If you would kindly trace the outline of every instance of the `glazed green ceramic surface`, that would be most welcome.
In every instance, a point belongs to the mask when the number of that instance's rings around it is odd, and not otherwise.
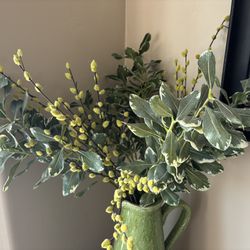
[[[164,243],[164,236],[163,227],[165,220],[168,215],[175,207],[164,206],[160,203],[149,207],[144,208],[130,203],[125,200],[122,204],[122,210],[121,214],[124,222],[128,227],[127,235],[132,236],[133,240],[133,250],[168,250],[172,249],[172,246],[179,236],[185,229],[189,221],[190,215],[191,214],[190,209],[188,206],[186,208],[181,205],[179,207],[183,209],[183,210],[179,219],[167,239]],[[127,250],[126,243],[122,243],[121,236],[120,238],[114,242],[114,250]]]

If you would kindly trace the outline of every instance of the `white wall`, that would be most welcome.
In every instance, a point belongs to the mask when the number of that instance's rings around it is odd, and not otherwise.
[[[174,58],[184,49],[188,47],[192,59],[196,53],[199,53],[206,49],[216,28],[223,18],[230,12],[231,0],[127,0],[126,9],[126,46],[136,47],[146,32],[150,32],[153,36],[151,53],[147,54],[149,58],[162,59],[167,73],[168,82],[171,83],[174,70],[173,63]],[[250,208],[250,203],[248,199],[248,192],[250,188],[249,176],[250,176],[249,162],[250,158],[250,149],[247,149],[246,154],[240,158],[234,159],[229,159],[223,163],[225,169],[225,173],[216,177],[211,177],[212,187],[207,193],[200,193],[194,192],[187,198],[192,206],[193,212],[192,220],[187,231],[175,248],[182,250],[242,250],[250,249],[249,236],[249,229],[250,219],[248,215]],[[218,75],[220,78],[223,63],[226,37],[226,31],[218,36],[218,39],[213,47],[217,57],[217,69]],[[190,75],[194,75],[196,71],[196,67],[195,63],[191,63],[191,67],[189,71]]]
[[[0,18],[1,35],[0,42],[0,63],[6,66],[6,70],[12,75],[16,76],[17,69],[12,62],[12,56],[17,48],[22,48],[27,66],[36,80],[43,84],[50,96],[64,96],[69,97],[68,90],[70,83],[64,79],[65,62],[70,61],[81,86],[85,89],[90,86],[93,82],[89,66],[90,61],[95,58],[99,64],[100,74],[109,74],[115,70],[115,62],[110,56],[112,52],[121,52],[124,46],[125,20],[125,0],[52,0],[48,1],[42,0],[0,0],[0,7],[1,11]],[[43,166],[38,165],[31,169],[29,173],[17,180],[7,193],[0,192],[0,250],[75,250],[79,249],[94,250],[100,249],[100,244],[104,238],[111,234],[112,226],[109,216],[105,212],[105,207],[109,204],[112,193],[112,187],[99,184],[82,199],[63,198],[61,194],[61,182],[60,178],[53,180],[33,192],[32,185],[40,176]],[[5,177],[0,176],[1,187]]]

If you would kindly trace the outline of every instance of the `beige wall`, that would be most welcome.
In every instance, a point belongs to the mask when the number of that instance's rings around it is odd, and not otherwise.
[[[6,66],[7,71],[12,75],[16,76],[17,69],[12,62],[12,54],[18,47],[23,49],[27,66],[36,80],[42,83],[51,96],[64,96],[69,97],[68,90],[69,82],[64,79],[65,62],[69,60],[82,88],[86,89],[93,82],[89,68],[89,63],[94,57],[100,65],[100,74],[107,74],[113,72],[115,68],[115,64],[110,55],[113,51],[121,52],[124,46],[125,22],[125,0],[34,0],[0,0],[0,7],[1,11],[0,18],[1,35],[0,42],[0,63]],[[7,193],[0,192],[0,250],[75,250],[79,249],[94,250],[100,249],[100,242],[113,231],[109,216],[104,211],[110,200],[112,193],[110,187],[99,184],[82,199],[66,198],[61,197],[61,182],[60,178],[51,181],[35,191],[32,190],[32,185],[39,177],[43,167],[38,165],[27,174],[17,180]],[[0,176],[1,187],[4,178]]]
[[[174,69],[173,64],[173,60],[179,52],[188,47],[193,58],[195,54],[203,51],[208,45],[212,35],[224,16],[226,16],[230,11],[231,0],[127,0],[126,9],[126,45],[136,47],[146,32],[150,32],[153,36],[151,52],[147,56],[163,60],[169,83],[171,83]],[[219,176],[211,178],[212,184],[212,188],[207,193],[198,193],[193,192],[187,199],[192,206],[193,212],[192,222],[176,248],[182,250],[242,250],[250,249],[249,236],[249,228],[250,220],[248,214],[250,210],[250,203],[247,197],[250,186],[249,178],[250,174],[249,164],[250,156],[250,150],[248,149],[245,155],[237,159],[230,159],[224,162],[225,173]],[[217,58],[217,64],[218,76],[221,76],[222,65],[223,61],[226,37],[226,31],[219,36],[214,48]],[[191,63],[190,75],[194,75],[196,68],[195,64]]]

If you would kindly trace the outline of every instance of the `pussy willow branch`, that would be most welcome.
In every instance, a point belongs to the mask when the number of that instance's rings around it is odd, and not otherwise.
[[[216,32],[215,35],[212,36],[212,40],[209,45],[208,48],[210,50],[211,50],[214,43],[217,38],[218,34],[224,29],[222,28],[228,28],[228,26],[224,25],[226,21],[227,22],[228,21],[227,18],[224,18],[220,26],[218,27]],[[194,90],[198,80],[200,78],[200,74],[201,72],[199,68],[198,69],[197,74],[195,78],[194,78],[196,82],[194,86],[193,84],[192,91]]]
[[[92,137],[88,135],[88,139],[94,144],[99,153],[99,155],[100,153],[105,160],[106,156],[102,151],[102,150],[98,145],[92,138]],[[43,90],[39,89],[39,93],[48,101],[52,104],[53,102],[47,95]],[[26,69],[24,65],[22,58],[21,61],[21,65],[19,65],[20,68],[23,72],[27,70]],[[31,77],[30,80],[34,88],[36,87],[36,85],[33,79]],[[110,161],[115,168],[117,168],[116,164],[111,160]],[[63,114],[67,116],[63,111],[59,109]],[[86,144],[80,143],[84,145]]]
[[[34,95],[29,92],[29,91],[25,89],[16,82],[9,76],[2,72],[3,73],[0,73],[2,75],[6,78],[12,83],[15,84],[16,87],[23,91],[23,93],[27,92],[30,98],[35,99],[38,97]],[[45,107],[47,106],[39,101],[38,103],[43,107]]]

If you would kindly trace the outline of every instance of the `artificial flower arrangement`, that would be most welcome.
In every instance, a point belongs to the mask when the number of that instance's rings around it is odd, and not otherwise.
[[[14,179],[27,171],[37,161],[43,163],[47,166],[34,188],[54,177],[62,176],[63,188],[62,192],[64,196],[74,194],[77,198],[85,194],[97,181],[95,180],[79,192],[78,187],[87,178],[94,179],[99,175],[103,182],[115,186],[114,197],[106,211],[115,223],[113,237],[103,241],[102,248],[113,249],[113,241],[115,241],[115,249],[147,249],[140,247],[138,238],[134,237],[128,221],[123,218],[122,209],[125,200],[139,207],[144,208],[157,204],[171,208],[180,206],[186,209],[186,223],[179,221],[180,232],[184,230],[190,216],[189,207],[180,199],[179,192],[189,192],[190,188],[200,191],[206,191],[210,185],[206,174],[214,175],[223,172],[223,167],[219,162],[225,158],[242,154],[247,146],[247,141],[242,131],[250,127],[250,110],[237,106],[249,102],[250,88],[250,79],[242,81],[243,91],[235,93],[232,97],[228,98],[225,92],[221,91],[228,103],[221,102],[213,93],[214,85],[220,87],[220,82],[216,76],[215,57],[211,49],[212,45],[218,34],[224,27],[224,23],[228,21],[227,16],[218,28],[207,51],[197,56],[198,64],[198,74],[192,81],[192,90],[189,94],[187,86],[188,50],[183,51],[184,65],[175,60],[176,71],[175,75],[176,87],[174,91],[166,84],[163,70],[159,69],[160,60],[144,61],[143,56],[150,46],[151,34],[146,34],[138,50],[127,47],[123,55],[114,53],[113,57],[118,60],[128,59],[132,61],[132,66],[119,65],[116,74],[107,76],[117,83],[113,87],[103,88],[99,82],[96,62],[92,61],[90,65],[94,80],[93,91],[82,91],[74,76],[70,64],[66,63],[65,77],[72,83],[70,90],[75,99],[70,104],[60,97],[53,101],[47,94],[41,85],[32,77],[23,61],[23,53],[19,48],[13,57],[14,63],[21,69],[25,81],[38,93],[39,97],[22,83],[13,79],[0,67],[0,87],[2,91],[2,97],[0,105],[0,172],[4,170],[9,159],[17,160],[11,168],[3,189],[7,190]],[[173,234],[165,245],[166,249],[170,249],[175,241]],[[195,90],[196,84],[203,77],[200,90]],[[25,168],[21,162],[26,162]]]

